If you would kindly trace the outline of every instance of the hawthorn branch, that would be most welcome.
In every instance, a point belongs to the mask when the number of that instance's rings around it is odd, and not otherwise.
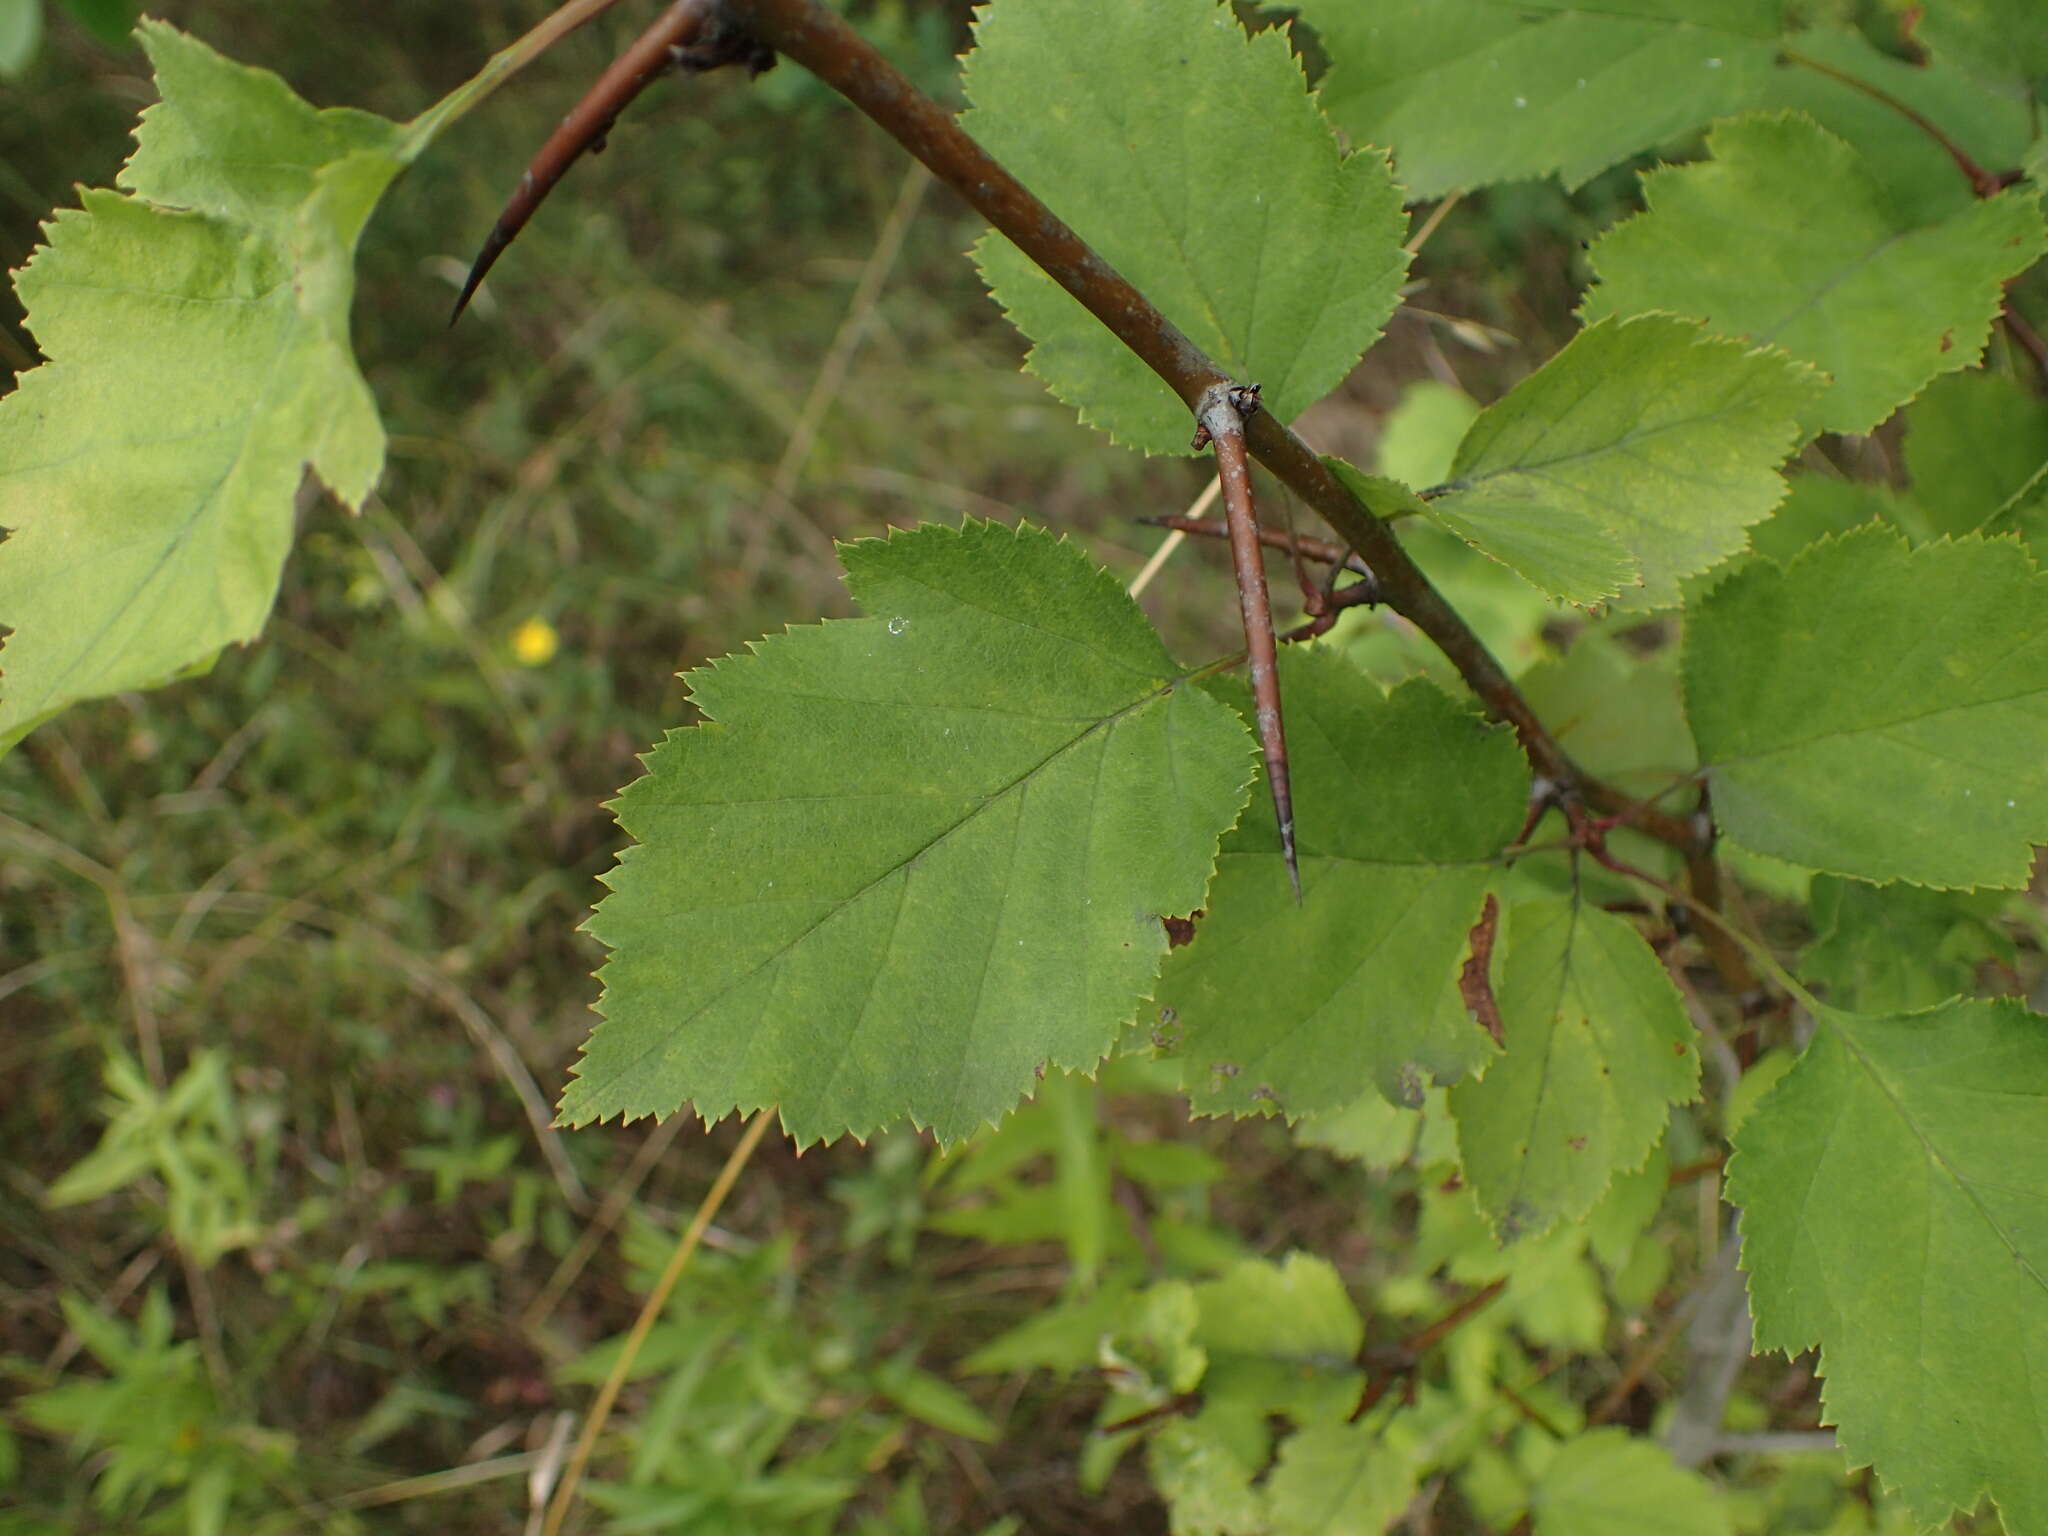
[[[1197,417],[1210,390],[1232,384],[1225,372],[1043,203],[841,19],[812,0],[724,0],[724,11],[760,43],[809,70],[885,130],[1067,291],[1174,391]],[[1382,602],[1413,624],[1446,655],[1491,717],[1512,727],[1538,774],[1576,789],[1588,802],[1680,848],[1691,847],[1692,831],[1684,821],[1638,803],[1585,774],[1563,749],[1462,617],[1442,598],[1385,523],[1349,493],[1316,454],[1271,412],[1261,412],[1244,424],[1248,452],[1329,523],[1376,575]]]

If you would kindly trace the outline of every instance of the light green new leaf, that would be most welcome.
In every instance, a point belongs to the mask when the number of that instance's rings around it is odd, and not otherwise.
[[[1497,856],[1519,828],[1529,791],[1526,765],[1508,731],[1488,725],[1427,681],[1410,681],[1387,695],[1334,653],[1290,650],[1280,657],[1303,896],[1297,906],[1284,871],[1271,810],[1262,798],[1227,841],[1193,944],[1175,951],[1161,974],[1157,998],[1179,1016],[1184,1081],[1203,1113],[1251,1113],[1275,1102],[1289,1115],[1336,1107],[1375,1087],[1392,1102],[1417,1105],[1430,1081],[1450,1081],[1474,1069],[1493,1049],[1458,995],[1457,974]]]
[[[1590,325],[1542,368],[1482,414],[1461,444],[1453,469],[1454,492],[1431,502],[1432,514],[1560,599],[1591,604],[1639,581],[1636,597],[1650,607],[1675,601],[1679,581],[1741,548],[1744,529],[1766,516],[1785,491],[1775,468],[1801,440],[1798,422],[1821,387],[1809,372],[1782,356],[1709,335],[1691,322],[1666,315]]]
[[[1212,0],[1155,0],[1143,5],[1100,5],[1091,0],[1040,0],[985,11],[963,78],[966,129],[1234,378],[1263,386],[1265,407],[1288,421],[1347,375],[1392,312],[1407,264],[1401,196],[1380,153],[1342,154],[1281,31],[1246,38],[1229,7]],[[1075,301],[1001,237],[990,233],[975,254],[994,296],[1033,344],[1028,366],[1088,421],[1148,454],[1187,453],[1193,424],[1187,407]]]
[[[1807,418],[1811,428],[1866,433],[1939,374],[1976,363],[2001,304],[2003,283],[2037,261],[2048,241],[2036,193],[2016,188],[1919,229],[1896,210],[1854,149],[1801,114],[1776,112],[1719,123],[1709,136],[1710,161],[1649,172],[1643,179],[1648,211],[1609,230],[1589,253],[1599,280],[1582,309],[1589,320],[1661,309],[1695,316],[1717,331],[1780,347],[1830,373],[1833,385]]]
[[[1305,1427],[1282,1442],[1274,1469],[1265,1486],[1271,1536],[1344,1536],[1389,1530],[1414,1498],[1422,1466],[1417,1436],[1403,1418],[1376,1414],[1358,1423],[1320,1422]]]
[[[1821,1031],[1791,1073],[1750,1113],[1735,1138],[1729,1197],[1740,1209],[1757,1347],[1796,1353],[1819,1345],[1826,1415],[1853,1462],[1870,1462],[1929,1527],[1990,1495],[2013,1536],[2048,1532],[2048,1236],[2048,1020],[2011,1001],[1951,1003],[1924,1013],[1878,1018],[1820,1010]]]
[[[2029,877],[2032,844],[2048,841],[2048,582],[2014,539],[1970,539],[1911,548],[1897,531],[1875,524],[1811,546],[1785,569],[1760,561],[1730,577],[1701,602],[1688,624],[1685,681],[1688,716],[1711,781],[1714,814],[1725,833],[1748,848],[1810,868],[1882,883],[1901,879],[1934,887],[2019,886]]]
[[[366,495],[383,462],[383,431],[347,345],[354,242],[380,193],[401,167],[402,129],[362,113],[314,111],[269,74],[233,64],[161,23],[142,30],[165,99],[145,115],[125,178],[139,196],[86,191],[81,211],[60,211],[16,285],[48,364],[28,372],[0,407],[0,523],[14,530],[0,550],[0,621],[16,627],[0,654],[0,749],[72,701],[155,684],[208,664],[224,645],[253,638],[270,609],[292,532],[293,500],[307,465],[351,506]]]
[[[1977,530],[2004,531],[2048,500],[2048,403],[2007,376],[1973,371],[1940,377],[1906,411],[1905,463],[1914,487],[1914,501],[1932,534],[1963,534]]]
[[[1349,1362],[1364,1342],[1364,1326],[1334,1266],[1320,1256],[1296,1252],[1277,1264],[1261,1259],[1247,1259],[1215,1279],[1194,1287],[1200,1318],[1197,1340],[1212,1353],[1237,1353],[1292,1358],[1321,1356]]]
[[[1617,1172],[1637,1169],[1664,1132],[1670,1105],[1695,1098],[1700,1067],[1690,1024],[1675,987],[1641,936],[1621,918],[1566,898],[1514,905],[1503,920],[1506,953],[1497,993],[1506,1049],[1479,1080],[1458,1084],[1449,1093],[1466,1177],[1502,1240],[1539,1235],[1559,1221],[1577,1220],[1598,1204]]]
[[[1314,25],[1332,62],[1321,92],[1326,111],[1359,142],[1390,146],[1402,179],[1415,197],[1556,173],[1574,187],[1616,162],[1746,105],[1770,76],[1780,22],[1776,0],[1615,0],[1599,5],[1564,4],[1554,0],[1300,0],[1301,16]]]
[[[1173,1528],[1178,1536],[1264,1536],[1265,1522],[1260,1492],[1250,1485],[1258,1467],[1247,1463],[1234,1445],[1207,1423],[1175,1417],[1153,1437],[1147,1449],[1147,1469],[1155,1486],[1173,1510]]]
[[[1434,522],[1546,592],[1590,602],[1635,579],[1636,567],[1619,540],[1578,510],[1517,505],[1474,520],[1466,515],[1457,496],[1426,502],[1408,486],[1387,477],[1366,475],[1341,458],[1326,455],[1323,462],[1375,515],[1385,520],[1413,516]]]
[[[27,372],[0,405],[0,549],[0,624],[14,629],[0,650],[0,752],[66,705],[205,671],[225,646],[254,638],[272,607],[293,529],[295,500],[308,467],[348,507],[358,507],[382,471],[385,437],[347,334],[356,241],[386,187],[441,131],[536,52],[532,38],[516,43],[410,125],[346,109],[314,110],[271,74],[234,63],[162,23],[146,21],[140,30],[163,99],[144,113],[121,184],[131,195],[84,191],[81,210],[58,212],[15,286],[47,362]]]
[[[560,1106],[564,1123],[672,1112],[687,1100],[707,1119],[775,1103],[798,1143],[872,1131],[907,1116],[952,1143],[1007,1112],[1046,1065],[1092,1070],[1148,989],[1166,942],[1159,916],[1200,907],[1218,839],[1243,805],[1250,775],[1250,738],[1229,708],[1185,682],[1134,603],[1077,549],[1041,531],[972,523],[853,544],[842,551],[850,589],[872,618],[795,629],[691,675],[693,698],[713,723],[670,732],[614,805],[637,846],[627,850],[589,927],[608,947],[603,1014]]]
[[[1536,1536],[1730,1536],[1734,1528],[1727,1505],[1709,1481],[1676,1465],[1665,1448],[1616,1428],[1602,1428],[1571,1439],[1558,1449],[1533,1488],[1529,1502]]]
[[[1566,657],[1543,660],[1519,681],[1525,697],[1572,759],[1590,773],[1635,795],[1649,797],[1665,792],[1695,766],[1694,747],[1684,716],[1676,651],[1665,649],[1644,656],[1603,627],[1577,637]]]

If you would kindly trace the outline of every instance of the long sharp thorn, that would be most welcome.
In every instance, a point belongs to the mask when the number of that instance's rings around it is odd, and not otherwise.
[[[1256,391],[1216,385],[1205,394],[1199,416],[1198,446],[1204,439],[1214,446],[1246,639],[1257,734],[1263,754],[1287,872],[1298,905],[1302,898],[1277,666],[1277,652],[1240,413],[1246,405],[1256,409]]]
[[[488,272],[559,181],[582,155],[600,145],[621,112],[656,78],[675,66],[682,54],[705,29],[713,11],[713,0],[676,0],[605,71],[539,149],[496,222],[471,267],[449,319],[451,327],[459,319]]]

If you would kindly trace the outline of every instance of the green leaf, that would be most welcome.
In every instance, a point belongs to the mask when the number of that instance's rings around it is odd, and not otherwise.
[[[1708,568],[1742,546],[1742,531],[1768,514],[1785,490],[1775,468],[1799,441],[1798,419],[1820,388],[1807,371],[1772,353],[1748,349],[1673,316],[1590,325],[1542,368],[1482,414],[1462,443],[1453,470],[1455,492],[1431,502],[1431,513],[1559,598],[1586,604],[1608,597],[1639,581],[1641,603],[1655,607],[1677,599],[1679,579]]]
[[[1147,1466],[1156,1487],[1172,1508],[1175,1536],[1264,1536],[1263,1500],[1250,1483],[1257,1468],[1247,1464],[1226,1439],[1200,1423],[1174,1418],[1154,1437],[1148,1449]]]
[[[775,1103],[798,1143],[873,1131],[906,1115],[951,1143],[1007,1112],[1047,1065],[1092,1070],[1146,992],[1167,941],[1158,917],[1200,907],[1218,838],[1245,801],[1251,742],[1228,708],[1186,682],[1133,602],[1077,549],[1037,530],[971,523],[958,531],[932,527],[843,549],[850,590],[873,618],[795,629],[691,675],[694,700],[713,723],[670,732],[614,806],[634,839],[589,927],[608,947],[603,1014],[560,1107],[564,1123],[672,1112],[687,1099],[707,1119]]]
[[[1579,636],[1565,657],[1542,662],[1519,681],[1525,698],[1571,757],[1587,771],[1637,796],[1662,794],[1695,766],[1695,752],[1683,709],[1676,650],[1666,648],[1644,656],[1603,629]]]
[[[138,195],[85,191],[82,210],[59,212],[16,286],[47,357],[0,406],[0,523],[15,530],[0,550],[0,621],[16,626],[1,655],[0,750],[70,702],[155,684],[208,665],[223,646],[253,638],[270,609],[292,533],[294,499],[308,465],[348,505],[359,505],[381,469],[385,439],[347,339],[353,248],[368,213],[401,164],[401,130],[362,113],[312,110],[269,74],[235,65],[159,22],[142,30],[165,99],[145,115],[124,180]]]
[[[1503,977],[1496,991],[1507,1048],[1479,1080],[1456,1085],[1450,1095],[1466,1177],[1503,1241],[1541,1234],[1557,1222],[1578,1220],[1600,1202],[1615,1174],[1639,1168],[1665,1130],[1669,1105],[1696,1097],[1699,1069],[1692,1028],[1675,987],[1641,936],[1623,919],[1568,899],[1514,905],[1506,914]]]
[[[1790,477],[1788,495],[1771,517],[1749,530],[1749,544],[1755,552],[1784,565],[1815,540],[1875,521],[1896,517],[1901,509],[1897,499],[1886,488],[1816,473],[1802,473]]]
[[[1043,1367],[1062,1375],[1095,1368],[1099,1361],[1102,1339],[1114,1333],[1128,1302],[1134,1282],[1130,1276],[1114,1275],[1092,1295],[1062,1298],[1028,1315],[1024,1320],[976,1349],[955,1367],[960,1372],[1000,1374]]]
[[[272,74],[233,63],[159,21],[139,28],[163,100],[145,112],[120,183],[131,195],[86,190],[79,210],[58,212],[15,286],[47,363],[24,374],[0,412],[0,564],[0,624],[14,628],[0,652],[0,753],[52,714],[80,700],[156,685],[207,670],[225,646],[254,638],[272,607],[308,468],[349,508],[358,508],[382,471],[385,435],[349,344],[355,242],[388,184],[449,125],[532,54],[517,43],[412,123],[401,126],[353,109],[314,110]],[[119,7],[96,2],[79,10],[106,19]]]
[[[883,1395],[912,1418],[946,1432],[990,1444],[999,1438],[999,1428],[970,1398],[949,1383],[901,1359],[887,1361],[877,1368],[875,1380]]]
[[[1526,517],[1533,508],[1516,506],[1473,520],[1459,497],[1426,502],[1399,481],[1364,474],[1342,459],[1326,456],[1324,461],[1347,487],[1381,519],[1415,516],[1428,519],[1513,570],[1540,589],[1590,602],[1634,578],[1635,567],[1618,539],[1576,510],[1547,508],[1539,519]]]
[[[1221,1276],[1193,1288],[1201,1320],[1195,1337],[1213,1355],[1226,1352],[1284,1357],[1331,1357],[1348,1363],[1363,1344],[1364,1325],[1337,1272],[1326,1258],[1295,1252],[1280,1263],[1246,1259]]]
[[[1536,1483],[1530,1501],[1535,1536],[1641,1536],[1653,1530],[1657,1536],[1731,1536],[1734,1528],[1726,1505],[1706,1479],[1676,1466],[1665,1448],[1616,1428],[1602,1428],[1581,1435],[1561,1445]]]
[[[1898,885],[1880,887],[1818,875],[1812,886],[1812,915],[1819,936],[1801,959],[1800,974],[1827,987],[1832,1003],[1865,1012],[1901,1012],[1926,1007],[1972,990],[1980,963],[2006,955],[2010,950],[1991,925],[2008,899],[1996,892],[1969,894]]]
[[[1916,36],[1939,57],[1949,58],[2005,94],[2027,99],[2041,76],[2048,76],[2048,31],[2035,0],[1942,0],[1941,4],[1928,6],[1918,19]]]
[[[2048,753],[2042,749],[2048,710],[2048,583],[2016,541],[1975,539],[1910,548],[1896,530],[1877,525],[1813,545],[1784,569],[1760,561],[1732,576],[1703,600],[1688,625],[1685,676],[1687,711],[1711,784],[1714,813],[1724,832],[1745,847],[1810,868],[1882,883],[1903,879],[1931,887],[2022,886],[2029,875],[2031,843],[2048,841]]]
[[[1871,1463],[1929,1527],[1992,1497],[2014,1536],[2048,1532],[2048,1407],[2039,1388],[2048,1367],[2048,1023],[2015,1002],[1955,1002],[1921,1014],[1878,1018],[1818,1009],[1819,1032],[1795,1068],[1743,1121],[1729,1170],[1730,1198],[1739,1208],[1758,1347],[1796,1353],[1819,1345],[1826,1417],[1853,1463]]]
[[[1401,198],[1382,154],[1342,154],[1280,30],[1247,39],[1227,5],[1197,0],[1102,6],[1091,0],[1040,0],[984,11],[962,82],[971,104],[962,125],[1234,378],[1263,385],[1265,406],[1285,422],[1329,391],[1348,373],[1394,309],[1407,263]],[[1076,302],[1004,239],[990,233],[975,256],[996,300],[1033,344],[1028,366],[1088,421],[1147,454],[1186,454],[1192,430],[1190,409]]]
[[[1340,1157],[1356,1160],[1377,1171],[1386,1171],[1406,1161],[1415,1150],[1422,1127],[1422,1111],[1393,1105],[1376,1090],[1361,1095],[1350,1104],[1304,1116],[1294,1129],[1297,1143],[1324,1149]]]
[[[1938,378],[1906,411],[1905,463],[1914,487],[1914,499],[1932,534],[1965,534],[1988,526],[2003,529],[2031,507],[2048,501],[2048,403],[2007,376],[1973,371]]]
[[[1379,1414],[1357,1423],[1327,1422],[1312,1424],[1285,1439],[1265,1488],[1272,1536],[1338,1536],[1390,1530],[1414,1497],[1422,1468],[1415,1436],[1398,1417],[1390,1422]]]
[[[1158,998],[1179,1014],[1184,1081],[1203,1113],[1252,1113],[1276,1101],[1289,1115],[1336,1107],[1375,1087],[1392,1102],[1419,1104],[1428,1082],[1455,1080],[1487,1057],[1492,1047],[1458,996],[1457,973],[1497,855],[1519,828],[1528,791],[1527,768],[1509,732],[1487,724],[1426,681],[1411,681],[1388,695],[1333,653],[1289,650],[1281,658],[1303,898],[1297,907],[1284,874],[1271,809],[1262,798],[1228,840],[1193,943],[1172,953],[1160,978]]]
[[[1607,231],[1589,253],[1599,281],[1582,308],[1587,320],[1666,309],[1697,317],[1719,333],[1740,334],[1816,364],[1833,377],[1826,396],[1806,413],[1809,428],[1866,433],[1940,372],[1972,366],[1981,354],[2002,299],[2002,284],[2038,260],[2046,240],[2037,193],[2018,188],[1972,205],[1934,225],[1916,228],[1895,209],[1853,148],[1799,113],[1755,114],[1717,125],[1708,138],[1711,161],[1649,172],[1642,178],[1648,211]]]
[[[1621,0],[1595,7],[1516,0],[1390,0],[1365,6],[1354,0],[1299,0],[1302,17],[1315,26],[1333,63],[1321,91],[1326,111],[1359,142],[1388,145],[1412,197],[1429,198],[1457,189],[1556,173],[1574,187],[1614,163],[1745,105],[1770,77],[1780,20],[1775,0]]]
[[[1464,391],[1428,379],[1408,386],[1383,422],[1377,452],[1379,470],[1383,475],[1412,486],[1430,487],[1448,478],[1458,444],[1481,412],[1479,406]]]
[[[0,0],[0,77],[11,79],[19,77],[34,60],[39,52],[43,28],[43,0]]]

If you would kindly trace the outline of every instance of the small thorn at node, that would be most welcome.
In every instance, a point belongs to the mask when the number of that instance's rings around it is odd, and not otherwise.
[[[1303,894],[1298,865],[1292,816],[1280,822],[1280,832],[1283,856],[1296,905],[1302,905]]]

